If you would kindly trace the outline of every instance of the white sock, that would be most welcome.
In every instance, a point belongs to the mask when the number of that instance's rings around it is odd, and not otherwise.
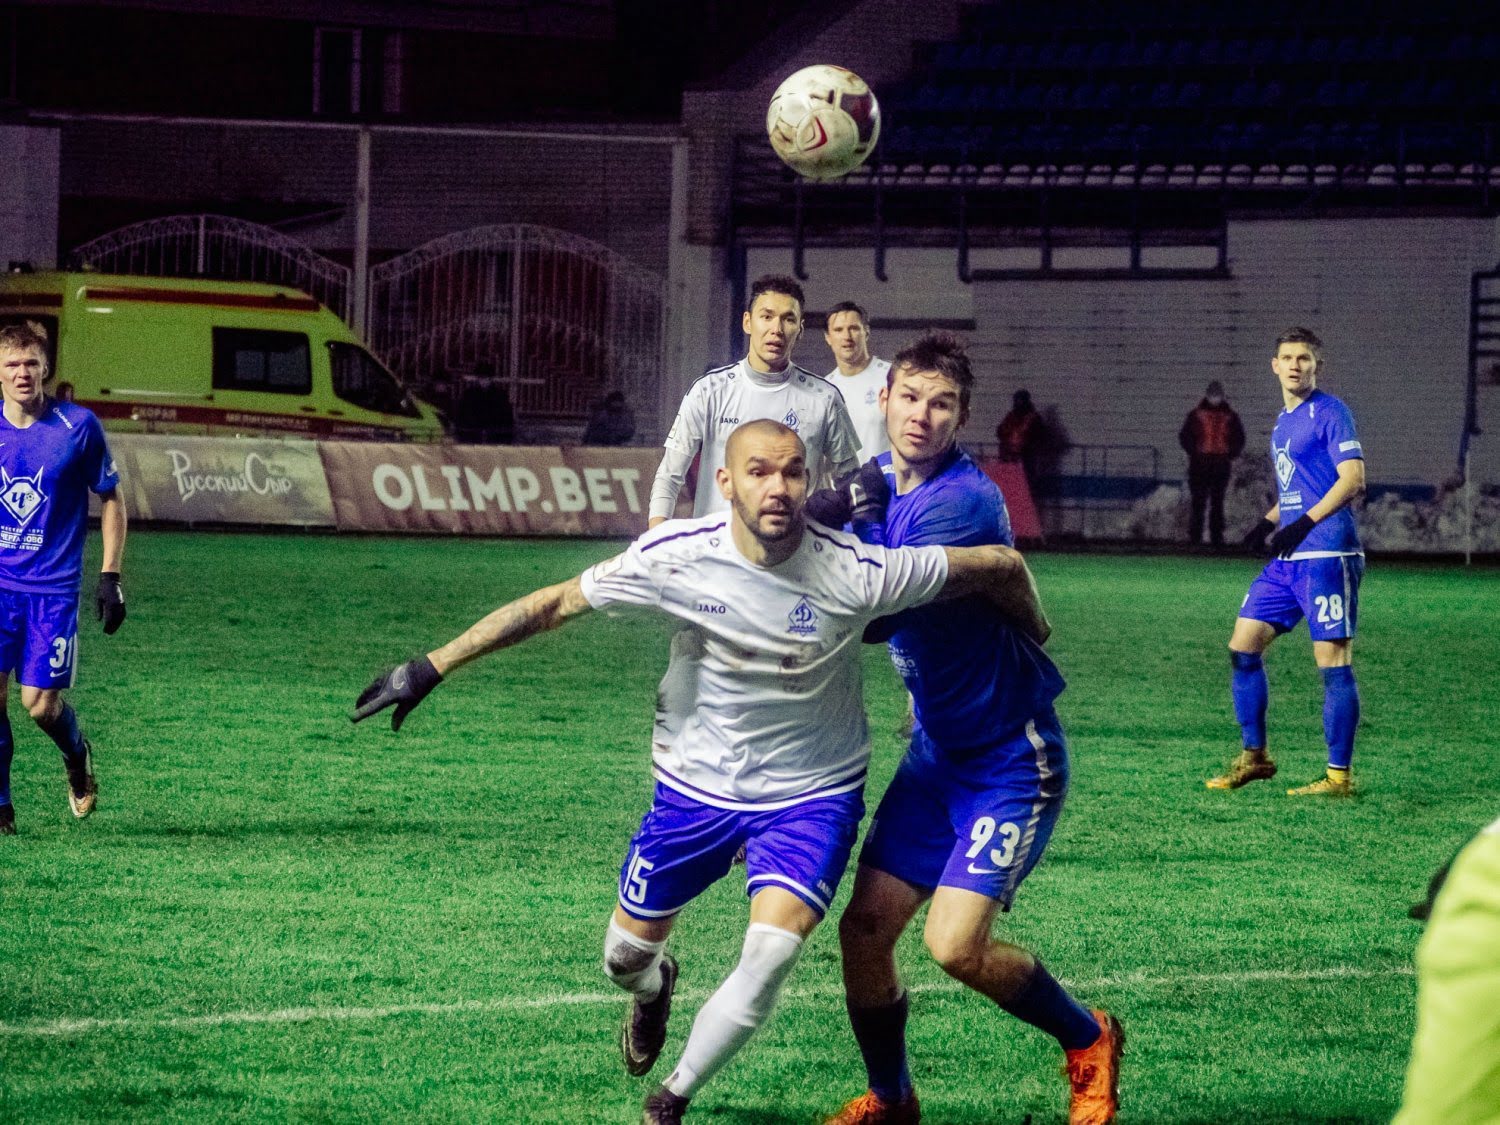
[[[748,928],[740,962],[699,1011],[680,1060],[665,1085],[669,1092],[691,1098],[697,1089],[727,1063],[771,1013],[780,990],[799,957],[804,939],[793,933],[764,923],[752,923]]]
[[[617,925],[612,919],[607,930],[604,948],[604,972],[608,978],[643,1002],[654,1000],[659,993],[662,983],[660,968],[662,956],[667,941],[652,942],[632,934]]]

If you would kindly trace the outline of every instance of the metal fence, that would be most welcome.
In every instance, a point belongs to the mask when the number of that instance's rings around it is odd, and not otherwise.
[[[620,390],[638,408],[656,402],[666,316],[664,280],[601,245],[568,233],[531,224],[478,227],[440,238],[370,269],[367,323],[372,350],[417,392],[446,390],[464,374],[496,378],[508,389],[516,414],[529,418],[576,424],[607,391]],[[351,270],[270,228],[219,215],[180,215],[124,227],[77,247],[68,258],[71,267],[137,275],[199,277],[266,282],[304,289],[348,321],[351,313]]]
[[[240,281],[255,281],[297,288],[312,295],[347,321],[351,310],[351,269],[328,259],[302,243],[265,226],[225,216],[204,214],[172,216],[138,223],[108,233],[74,248],[68,259],[70,268],[125,274],[170,277],[199,277]]]
[[[534,418],[577,419],[607,390],[620,390],[637,406],[655,401],[664,326],[664,281],[595,242],[556,230],[523,223],[475,228],[444,237],[372,268],[370,278],[371,345],[405,378],[420,388],[469,373],[497,377],[508,388],[517,414]]]

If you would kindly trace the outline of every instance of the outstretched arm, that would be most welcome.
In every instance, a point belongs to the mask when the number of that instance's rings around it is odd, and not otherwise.
[[[945,547],[949,568],[948,578],[940,595],[942,600],[977,593],[988,599],[999,611],[1040,644],[1050,636],[1051,627],[1042,608],[1035,581],[1021,554],[1010,548],[997,545],[970,547]]]
[[[590,611],[591,607],[582,592],[580,577],[536,591],[497,609],[473,625],[458,637],[427,655],[439,675],[444,676],[482,655],[520,643],[539,633],[555,629],[571,619]]]
[[[490,613],[458,637],[430,653],[379,674],[360,695],[350,719],[356,723],[393,705],[392,730],[399,730],[407,715],[427,696],[448,673],[489,652],[515,645],[541,632],[552,629],[592,609],[582,592],[580,576],[568,581],[533,592]]]

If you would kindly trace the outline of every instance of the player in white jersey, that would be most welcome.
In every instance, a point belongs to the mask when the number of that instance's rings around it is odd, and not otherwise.
[[[792,278],[768,275],[754,281],[741,323],[748,340],[747,355],[739,362],[707,371],[686,393],[665,443],[665,452],[652,484],[647,526],[654,527],[673,515],[679,493],[695,457],[701,456],[693,514],[727,511],[728,505],[713,482],[724,461],[725,442],[735,427],[758,418],[779,421],[798,434],[804,445],[814,488],[845,478],[859,468],[859,443],[842,397],[824,380],[790,360],[803,328],[804,291]]]
[[[864,309],[853,301],[843,301],[833,306],[828,315],[825,338],[837,364],[825,378],[841,392],[854,425],[860,444],[859,458],[862,463],[891,449],[885,419],[880,409],[879,395],[887,386],[891,362],[872,356],[869,347],[869,321]]]
[[[449,673],[481,655],[516,644],[594,609],[635,606],[666,611],[702,635],[694,707],[669,744],[653,746],[655,793],[624,863],[603,953],[606,975],[633,995],[620,1038],[626,1070],[647,1074],[662,1049],[678,965],[664,950],[678,912],[730,869],[734,854],[744,847],[751,916],[740,962],[700,1010],[674,1072],[645,1102],[646,1123],[680,1122],[690,1099],[765,1021],[807,938],[824,915],[841,879],[863,812],[862,789],[869,750],[859,670],[862,632],[870,620],[944,596],[981,593],[1040,633],[1048,631],[1029,572],[1019,555],[1003,547],[885,549],[803,520],[808,479],[803,442],[780,423],[758,419],[733,433],[715,483],[731,512],[669,523],[646,533],[621,554],[564,583],[539,590],[495,611],[448,644],[377,677],[358,698],[355,722],[394,704],[393,729]]]

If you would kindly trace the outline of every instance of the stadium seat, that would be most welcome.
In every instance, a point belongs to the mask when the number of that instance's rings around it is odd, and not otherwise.
[[[1115,45],[1107,41],[1103,41],[1095,44],[1089,52],[1085,65],[1091,70],[1096,71],[1108,69],[1115,64]]]

